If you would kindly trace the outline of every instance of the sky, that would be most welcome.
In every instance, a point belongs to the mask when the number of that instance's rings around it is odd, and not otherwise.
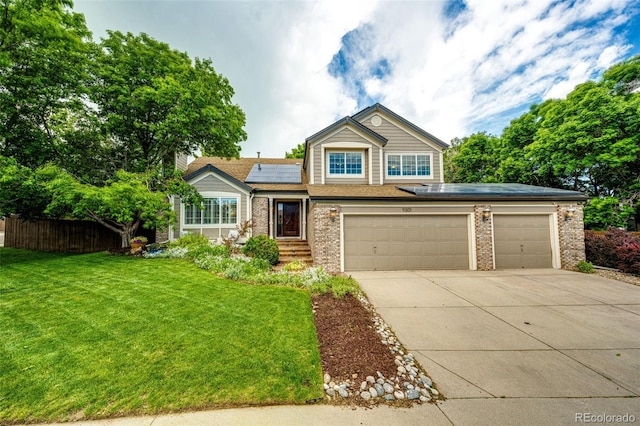
[[[577,84],[598,78],[606,68],[640,53],[640,4],[635,0],[415,0],[411,1],[341,0],[320,1],[250,0],[234,1],[202,0],[74,0],[74,10],[83,14],[96,42],[106,36],[106,30],[146,34],[194,57],[211,59],[217,72],[226,77],[235,91],[234,101],[246,113],[248,140],[241,143],[243,157],[281,157],[310,136],[342,118],[378,102],[445,142],[481,131],[499,135],[510,122],[544,99],[565,97]]]

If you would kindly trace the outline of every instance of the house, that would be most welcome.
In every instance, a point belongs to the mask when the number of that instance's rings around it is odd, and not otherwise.
[[[197,159],[187,166],[184,179],[198,189],[207,201],[204,210],[175,201],[179,216],[178,231],[202,233],[212,239],[225,236],[244,220],[253,219],[256,225],[252,234],[265,234],[277,239],[307,240],[315,263],[332,272],[367,270],[467,269],[478,270],[525,268],[571,268],[584,257],[583,217],[580,202],[586,199],[583,193],[517,184],[451,184],[443,182],[443,150],[449,145],[380,104],[375,104],[352,116],[343,118],[307,138],[304,159],[243,158],[230,160],[206,157]]]

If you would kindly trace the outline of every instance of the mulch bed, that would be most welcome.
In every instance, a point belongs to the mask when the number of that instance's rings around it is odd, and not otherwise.
[[[334,381],[353,379],[363,380],[370,375],[376,377],[378,371],[386,377],[395,376],[397,367],[394,362],[395,358],[388,346],[381,342],[381,338],[375,329],[372,314],[362,305],[360,301],[349,294],[341,299],[334,298],[332,293],[317,295],[312,298],[314,317],[320,348],[320,352],[323,372],[329,374]]]

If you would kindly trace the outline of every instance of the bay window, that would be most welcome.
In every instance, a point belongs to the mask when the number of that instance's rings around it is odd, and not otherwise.
[[[208,197],[204,199],[204,208],[202,209],[196,205],[184,205],[184,225],[235,225],[237,222],[237,209],[238,199],[226,197]]]

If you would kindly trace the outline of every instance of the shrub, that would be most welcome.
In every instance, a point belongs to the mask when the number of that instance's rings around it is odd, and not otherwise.
[[[636,242],[629,242],[617,248],[616,250],[619,260],[618,267],[621,271],[632,274],[640,275],[640,241]]]
[[[299,271],[304,270],[307,266],[305,262],[303,261],[298,260],[294,260],[286,264],[283,268],[283,270],[288,272],[291,271]]]
[[[640,246],[640,237],[631,233],[618,229],[612,229],[605,232],[589,231],[585,231],[585,246],[586,260],[596,265],[619,269],[625,272],[632,273],[640,273],[638,269],[638,249]]]
[[[596,271],[595,270],[592,263],[582,260],[577,263],[576,268],[579,272],[586,273],[593,273]]]
[[[279,259],[279,249],[276,241],[265,235],[257,235],[259,236],[252,237],[248,239],[242,250],[243,253],[249,256],[267,260],[271,265],[275,265]]]
[[[205,236],[201,234],[187,233],[179,238],[173,241],[168,245],[171,247],[185,247],[206,246],[210,245],[209,239]]]

